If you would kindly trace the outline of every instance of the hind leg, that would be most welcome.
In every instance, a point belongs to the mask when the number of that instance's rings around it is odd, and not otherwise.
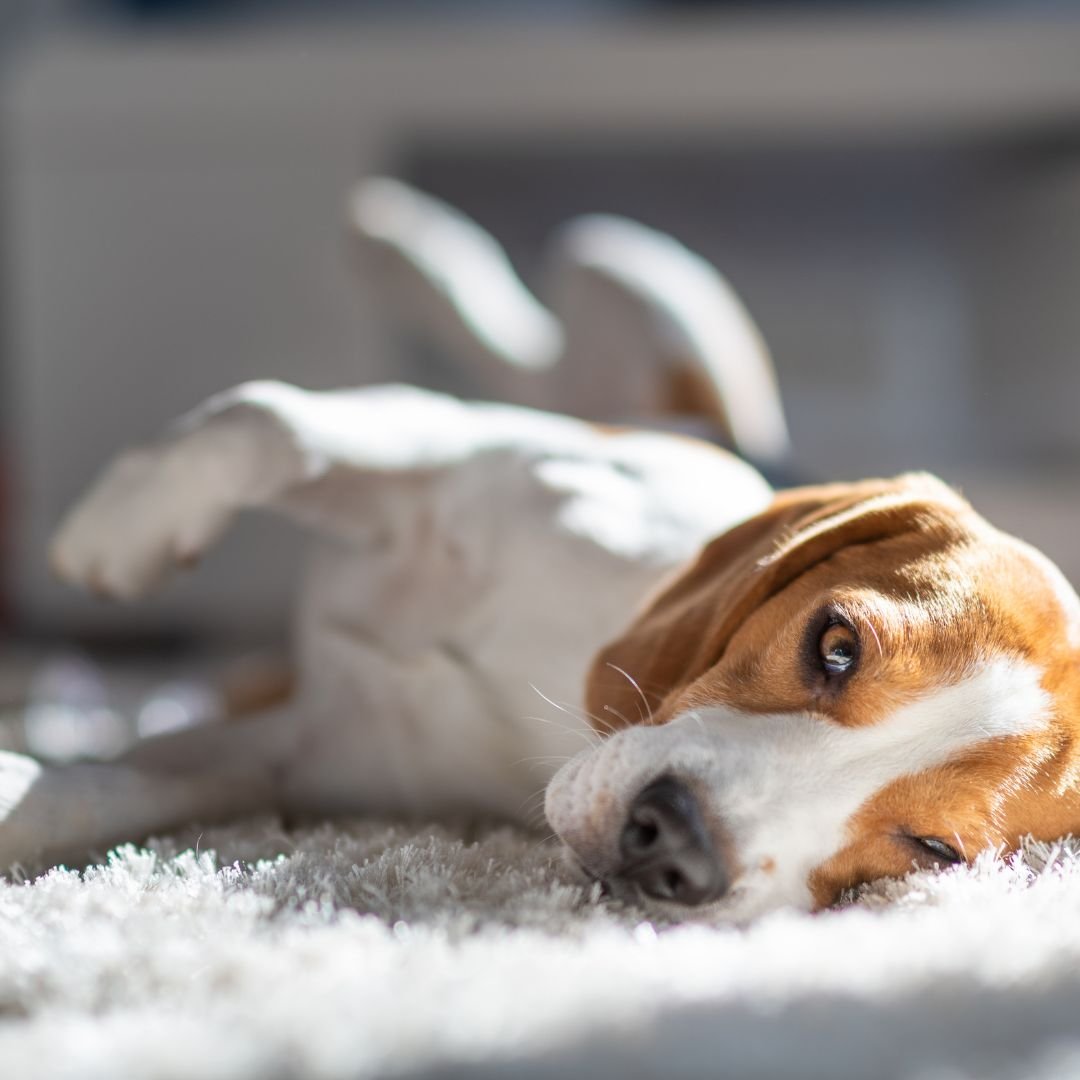
[[[66,859],[80,860],[122,841],[134,840],[193,821],[211,822],[278,808],[281,771],[291,752],[296,728],[288,714],[274,713],[249,720],[205,727],[148,740],[115,762],[49,766],[22,755],[0,752],[0,873],[14,864],[43,865]]]
[[[535,710],[534,679],[566,701],[577,700],[589,657],[624,624],[627,614],[662,573],[690,556],[705,539],[762,507],[769,490],[746,466],[705,446],[663,436],[604,432],[577,420],[506,406],[468,404],[410,388],[388,387],[326,394],[259,382],[213,400],[161,443],[122,456],[62,525],[53,553],[59,571],[74,582],[127,597],[149,588],[172,567],[204,549],[242,508],[263,507],[287,515],[325,538],[302,590],[297,635],[300,669],[297,730],[302,736],[274,764],[287,805],[311,809],[484,807],[521,801],[512,781],[519,761],[551,751],[551,739],[513,722]],[[146,775],[161,777],[171,796],[167,819],[240,812],[249,805],[247,746],[216,754],[182,752],[175,760],[149,740],[124,766],[131,773],[66,773],[100,811],[98,824],[77,835],[96,841],[128,822],[158,828]],[[31,840],[42,841],[42,799],[27,802]],[[37,786],[63,800],[60,778],[47,774]],[[229,786],[238,768],[245,780],[236,799]],[[723,498],[701,500],[702,489],[725,493]],[[251,789],[265,802],[258,770]]]
[[[524,441],[526,458],[537,441],[582,434],[583,424],[554,418],[524,420],[518,413],[470,407],[440,395],[399,387],[316,394],[280,383],[254,383],[213,398],[155,444],[123,453],[105,472],[59,528],[51,553],[58,573],[75,584],[122,598],[135,597],[207,548],[241,509],[263,507],[286,514],[326,538],[334,571],[322,585],[347,620],[375,618],[381,632],[392,631],[362,601],[394,587],[369,580],[408,537],[421,546],[434,518],[444,517],[459,465],[493,447]],[[332,617],[313,617],[310,580],[299,634],[303,669],[296,721],[263,719],[145,741],[121,762],[56,769],[9,755],[0,769],[0,860],[63,856],[176,825],[288,804],[329,805],[322,769],[310,764],[312,731],[318,730],[332,766],[338,764],[338,730],[355,722],[356,687],[337,693],[335,652],[340,634]],[[432,609],[451,607],[464,586],[461,561],[436,574],[426,548],[402,568],[429,622]],[[453,516],[457,549],[480,549],[490,527],[470,508]],[[396,716],[396,699],[378,664],[366,673],[377,686],[359,688],[379,699],[387,716]],[[352,758],[374,771],[373,788],[384,772],[362,746]],[[491,494],[494,474],[484,473],[466,484]],[[352,799],[364,799],[351,772],[340,784]],[[351,656],[342,661],[353,679]],[[314,792],[302,782],[311,774]]]

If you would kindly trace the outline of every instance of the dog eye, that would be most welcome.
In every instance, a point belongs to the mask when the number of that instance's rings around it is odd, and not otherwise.
[[[855,631],[844,622],[832,622],[823,630],[818,643],[818,652],[822,666],[828,675],[848,675],[854,667],[858,657],[859,642]]]
[[[945,863],[954,864],[961,862],[962,858],[955,848],[940,839],[929,837],[915,837],[914,840],[931,855]]]

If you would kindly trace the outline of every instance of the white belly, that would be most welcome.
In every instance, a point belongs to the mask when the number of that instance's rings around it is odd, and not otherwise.
[[[721,465],[715,502],[677,497],[679,478],[620,477],[614,488],[602,484],[613,470],[591,462],[547,460],[493,462],[491,469],[466,475],[459,489],[443,486],[422,515],[402,515],[409,527],[376,529],[366,551],[330,544],[318,547],[302,596],[298,640],[305,733],[291,781],[292,802],[307,809],[432,813],[461,808],[528,818],[530,797],[541,791],[552,772],[594,735],[581,710],[585,676],[594,653],[626,624],[643,597],[671,569],[693,555],[704,540],[761,509],[770,492],[742,463],[709,452],[705,460]],[[644,459],[656,469],[655,447],[649,447]]]

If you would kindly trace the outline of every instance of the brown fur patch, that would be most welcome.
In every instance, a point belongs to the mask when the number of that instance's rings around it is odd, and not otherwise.
[[[956,682],[984,661],[1002,655],[1035,664],[1055,708],[1049,730],[1036,735],[990,740],[940,767],[898,779],[866,803],[850,822],[845,847],[814,873],[810,884],[818,904],[832,903],[843,889],[875,877],[902,873],[931,858],[910,838],[935,836],[969,855],[988,846],[1014,847],[1027,832],[1047,840],[1080,828],[1080,766],[1074,736],[1080,717],[1080,662],[1075,645],[1079,606],[1052,576],[1040,556],[989,526],[958,496],[935,479],[917,474],[895,480],[795,490],[779,497],[768,511],[721,536],[651,601],[623,635],[600,652],[590,674],[586,704],[590,713],[629,719],[639,715],[625,671],[638,683],[652,705],[651,723],[663,723],[691,709],[721,705],[749,713],[810,713],[846,727],[875,724],[920,695]],[[829,677],[815,662],[815,633],[834,615],[855,627],[860,644],[858,663],[850,677]]]

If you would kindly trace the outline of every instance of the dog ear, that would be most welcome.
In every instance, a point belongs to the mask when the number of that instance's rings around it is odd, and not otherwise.
[[[793,489],[778,496],[767,510],[709,542],[695,560],[659,587],[622,635],[599,651],[587,677],[586,706],[598,727],[619,727],[638,722],[665,723],[665,702],[719,661],[732,637],[753,611],[813,566],[849,545],[869,543],[913,531],[934,531],[960,512],[972,513],[964,500],[939,480],[927,474],[907,474],[894,479]],[[649,702],[649,718],[643,715],[642,696]]]

